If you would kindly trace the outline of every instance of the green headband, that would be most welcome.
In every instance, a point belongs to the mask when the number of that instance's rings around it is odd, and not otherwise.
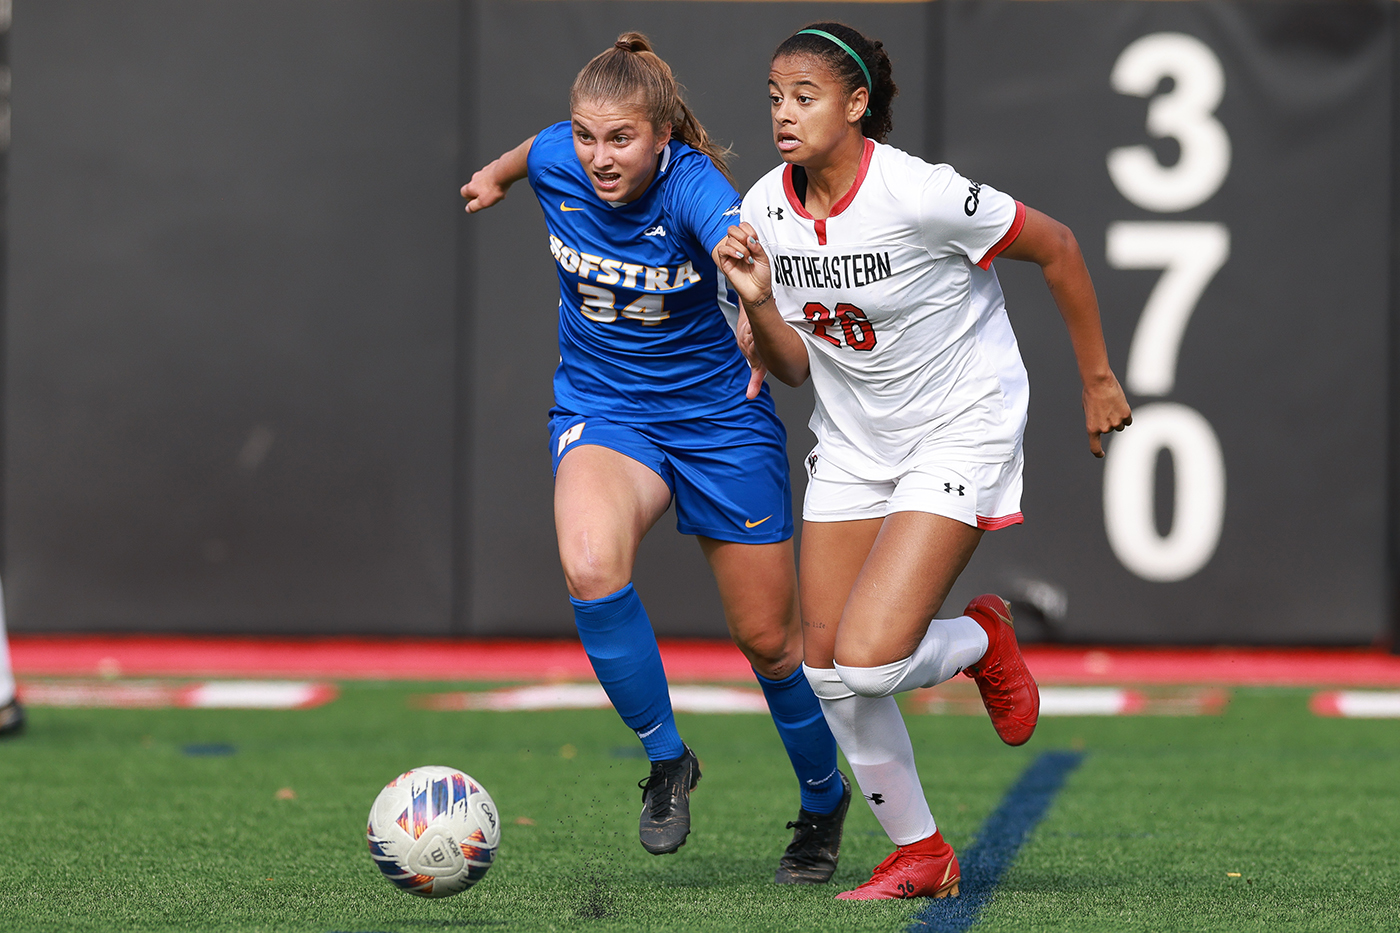
[[[854,59],[859,66],[865,78],[868,92],[873,95],[873,81],[866,65],[861,58],[849,45],[831,33],[816,29],[803,29],[794,35],[809,34],[823,37],[834,43]],[[868,106],[865,116],[873,115],[871,110]]]

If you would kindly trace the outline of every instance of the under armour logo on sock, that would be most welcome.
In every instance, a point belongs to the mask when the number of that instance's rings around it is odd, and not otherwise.
[[[874,805],[880,805],[884,803],[883,797],[881,793],[875,793],[873,794],[865,795],[867,800],[868,800]]]

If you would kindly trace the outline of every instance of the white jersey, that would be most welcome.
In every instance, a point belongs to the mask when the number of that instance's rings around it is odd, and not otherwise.
[[[752,224],[772,264],[773,292],[782,317],[802,335],[807,348],[817,403],[810,424],[824,456],[857,475],[873,480],[895,479],[911,456],[947,455],[974,462],[1008,461],[1019,452],[1028,407],[1028,381],[991,260],[1018,236],[1026,209],[1007,195],[966,179],[948,165],[931,165],[900,150],[868,140],[854,185],[824,220],[812,220],[793,185],[806,181],[789,166],[779,166],[756,183],[743,200],[742,219]]]

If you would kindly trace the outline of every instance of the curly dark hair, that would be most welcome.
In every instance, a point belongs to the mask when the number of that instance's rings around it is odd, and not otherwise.
[[[899,91],[892,78],[892,65],[881,41],[871,39],[852,27],[836,22],[816,22],[802,28],[821,30],[835,36],[848,45],[859,56],[869,71],[873,86],[869,88],[869,114],[862,118],[861,127],[863,135],[883,143],[892,128],[892,101]],[[847,95],[866,85],[866,77],[859,64],[842,48],[823,36],[800,32],[788,38],[774,52],[773,59],[791,55],[810,55],[823,61],[840,80]]]

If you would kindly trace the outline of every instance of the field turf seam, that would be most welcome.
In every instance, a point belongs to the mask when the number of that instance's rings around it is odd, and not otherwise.
[[[974,843],[959,860],[961,872],[961,896],[931,900],[925,908],[913,917],[907,933],[963,933],[977,922],[982,909],[990,902],[1002,877],[1035,827],[1043,818],[1068,777],[1082,763],[1083,752],[1054,751],[1041,754],[1026,770],[981,827]]]

